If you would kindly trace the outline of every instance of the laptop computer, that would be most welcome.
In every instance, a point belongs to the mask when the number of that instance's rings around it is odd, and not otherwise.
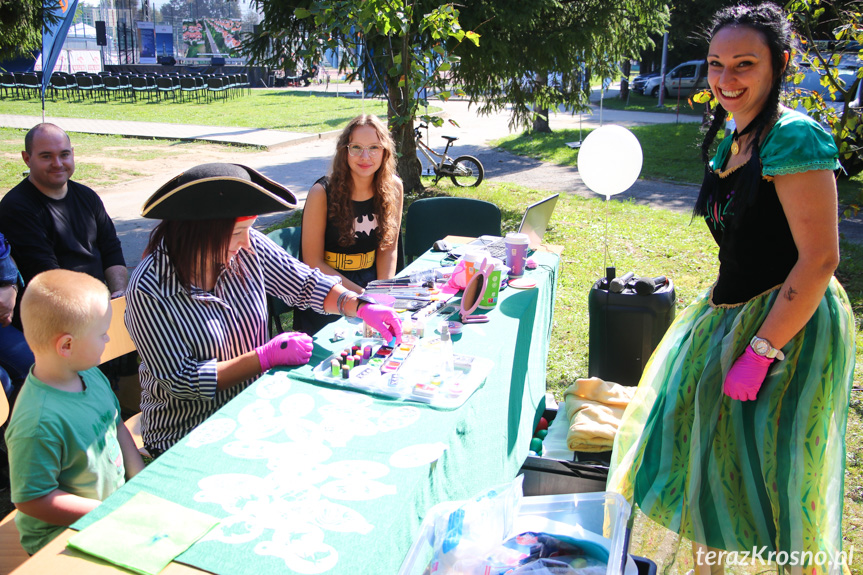
[[[530,251],[536,250],[541,244],[560,194],[555,194],[527,207],[523,216],[518,232],[528,235]],[[504,239],[498,236],[484,235],[469,243],[458,246],[448,253],[448,257],[455,258],[460,257],[469,250],[481,247],[489,251],[492,257],[503,259],[505,255]]]

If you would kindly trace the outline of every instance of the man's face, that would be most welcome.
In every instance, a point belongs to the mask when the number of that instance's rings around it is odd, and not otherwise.
[[[34,135],[31,153],[22,152],[22,156],[26,164],[30,169],[30,180],[43,192],[47,191],[56,192],[65,190],[66,184],[74,173],[75,168],[73,148],[67,136],[60,130],[43,130]]]

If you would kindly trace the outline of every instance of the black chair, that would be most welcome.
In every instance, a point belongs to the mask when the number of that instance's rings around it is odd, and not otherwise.
[[[85,97],[90,97],[96,90],[95,86],[93,82],[92,78],[87,75],[81,75],[76,77],[78,90],[82,100]]]
[[[14,74],[9,72],[0,73],[0,90],[2,90],[5,96],[8,96],[11,90],[13,95],[17,97],[18,93],[18,90]]]
[[[166,98],[170,96],[176,101],[177,100],[176,95],[177,86],[174,85],[172,78],[168,77],[157,77],[155,81],[157,89],[157,93],[160,99],[164,96]]]
[[[298,259],[301,259],[300,249],[301,239],[301,227],[287,227],[270,232],[267,236],[288,253]],[[290,330],[281,321],[281,315],[294,310],[278,297],[267,296],[269,321],[268,322],[271,328],[271,334],[274,335]]]
[[[147,96],[149,102],[152,98],[152,94],[150,87],[146,78],[142,76],[133,76],[129,78],[133,97],[136,101],[139,94]]]
[[[41,88],[41,82],[38,76],[33,73],[24,73],[20,74],[16,74],[16,85],[20,93],[25,95],[29,98],[31,95],[38,98]]]
[[[119,96],[123,96],[125,99],[125,94],[124,89],[121,85],[121,81],[119,76],[103,76],[103,83],[106,95],[106,99],[112,95],[113,95],[115,99]]]
[[[405,221],[405,238],[404,253],[407,264],[433,246],[434,242],[448,235],[476,237],[483,235],[501,236],[501,214],[498,206],[486,201],[467,198],[445,197],[434,197],[415,201],[409,206]]]
[[[226,100],[226,94],[227,94],[223,79],[220,77],[211,77],[207,79],[207,91],[208,95],[215,99],[221,94],[222,98]]]
[[[96,73],[90,73],[88,74],[93,84],[93,91],[96,95],[100,95],[105,96],[105,100],[107,103],[107,95],[102,76]]]
[[[186,97],[195,97],[196,101],[200,101],[200,91],[197,85],[194,77],[184,77],[179,79],[180,83],[180,93],[181,101],[185,101]]]
[[[77,82],[77,78],[75,75],[63,72],[56,73],[62,75],[66,80],[67,85],[70,92],[77,92],[78,88]],[[38,81],[41,83],[41,79]]]

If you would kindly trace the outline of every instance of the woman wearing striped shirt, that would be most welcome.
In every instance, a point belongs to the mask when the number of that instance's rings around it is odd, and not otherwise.
[[[305,364],[311,356],[312,339],[303,333],[283,333],[268,341],[267,294],[282,298],[289,305],[329,313],[357,315],[390,340],[401,332],[398,318],[390,307],[380,306],[338,284],[336,280],[306,266],[253,228],[255,215],[291,209],[297,201],[288,190],[251,169],[233,164],[206,164],[187,171],[160,188],[145,204],[143,216],[162,220],[152,232],[145,257],[133,273],[127,292],[126,324],[143,361],[140,368],[143,440],[148,450],[157,457],[192,430],[272,366]]]

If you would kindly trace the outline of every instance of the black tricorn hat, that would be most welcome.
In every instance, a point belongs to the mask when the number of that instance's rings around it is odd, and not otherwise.
[[[145,203],[142,209],[142,217],[165,220],[192,220],[229,219],[285,211],[296,207],[297,201],[293,193],[283,186],[267,178],[255,170],[242,165],[225,163],[209,163],[196,166],[178,175],[159,188]]]

